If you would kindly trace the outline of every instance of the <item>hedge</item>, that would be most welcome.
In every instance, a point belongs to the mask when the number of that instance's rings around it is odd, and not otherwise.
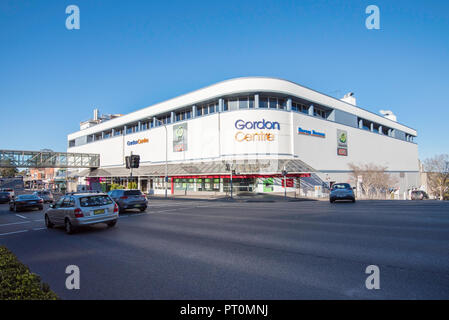
[[[22,264],[13,253],[11,253],[5,246],[0,246],[0,300],[56,300],[60,298],[52,291],[51,291],[47,283],[42,283],[39,276],[30,272],[29,268]]]

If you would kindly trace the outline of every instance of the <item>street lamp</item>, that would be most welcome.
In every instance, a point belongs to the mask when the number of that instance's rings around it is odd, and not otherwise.
[[[168,133],[166,123],[156,118],[153,118],[157,121],[163,125],[165,129],[165,175],[164,179],[165,187],[165,198],[169,197],[168,196],[168,184],[167,186],[168,178]]]

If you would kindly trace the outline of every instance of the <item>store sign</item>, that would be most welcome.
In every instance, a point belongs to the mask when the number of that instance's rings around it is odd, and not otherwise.
[[[315,130],[309,130],[303,129],[300,127],[298,127],[298,134],[304,135],[317,137],[324,138],[326,137],[326,134],[321,132],[319,132]]]
[[[280,126],[279,122],[274,121],[276,122],[266,121],[267,120],[263,119],[260,121],[245,121],[240,119],[235,122],[235,125],[236,129],[242,130],[247,129],[257,129],[276,130],[280,130]]]
[[[136,140],[127,141],[127,145],[130,146],[136,145],[140,144],[149,143],[149,139],[145,138],[144,139],[140,139]]]
[[[187,151],[187,140],[188,124],[186,123],[185,123],[173,126],[173,152],[180,152]]]
[[[348,154],[348,140],[347,131],[343,130],[337,129],[337,155],[342,156],[347,156]]]
[[[235,128],[239,130],[280,130],[280,123],[275,121],[274,122],[263,119],[259,121],[245,121],[240,119],[235,122]],[[250,132],[238,131],[235,135],[235,140],[239,142],[270,142],[275,140],[275,136],[274,133],[261,131],[257,132]]]

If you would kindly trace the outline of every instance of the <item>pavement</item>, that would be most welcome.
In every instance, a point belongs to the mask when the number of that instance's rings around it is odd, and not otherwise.
[[[449,299],[449,202],[427,201],[363,201],[332,204],[322,201],[280,202],[241,202],[151,199],[149,207],[145,213],[131,212],[122,214],[115,228],[99,225],[82,229],[72,235],[66,235],[63,229],[45,229],[42,211],[15,213],[8,211],[8,204],[0,204],[0,245],[5,245],[46,282],[62,299]],[[80,290],[65,289],[65,270],[68,265],[78,265],[81,275]],[[380,290],[369,290],[365,287],[366,267],[374,264],[380,268]]]

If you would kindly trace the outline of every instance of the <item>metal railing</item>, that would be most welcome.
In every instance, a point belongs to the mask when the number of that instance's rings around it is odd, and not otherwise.
[[[56,152],[44,151],[30,151],[8,150],[0,150],[0,168],[77,168],[96,168],[100,167],[100,154],[75,153]]]

